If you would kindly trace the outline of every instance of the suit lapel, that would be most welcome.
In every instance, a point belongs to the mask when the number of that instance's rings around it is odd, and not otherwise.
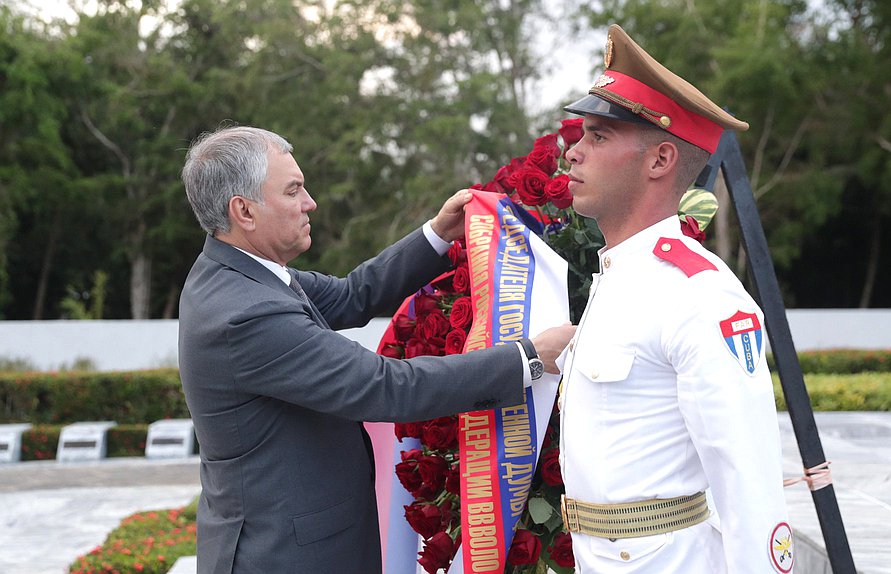
[[[331,329],[327,322],[312,302],[308,295],[305,300],[301,299],[296,292],[286,285],[275,274],[248,255],[228,244],[208,235],[206,239],[203,251],[206,256],[222,265],[229,267],[258,282],[287,294],[303,305],[307,307],[310,315],[317,324],[323,328]],[[289,268],[288,272],[292,277],[296,277],[294,270]]]

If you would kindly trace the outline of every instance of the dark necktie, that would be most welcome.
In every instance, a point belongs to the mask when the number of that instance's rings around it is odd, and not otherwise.
[[[310,301],[302,287],[292,274],[289,286],[297,295],[300,300],[307,304],[310,311],[310,315],[316,323],[325,328],[330,328],[326,320],[322,316],[316,308],[314,304]]]
[[[308,302],[308,299],[303,289],[298,282],[294,276],[292,276],[289,286],[298,296],[303,302]]]

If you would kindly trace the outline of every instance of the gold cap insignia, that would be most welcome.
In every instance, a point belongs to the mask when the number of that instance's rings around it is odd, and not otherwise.
[[[610,67],[613,57],[613,51],[614,47],[612,37],[608,36],[606,45],[605,50],[605,56],[604,60],[606,69]]]
[[[601,88],[615,81],[615,79],[605,74],[601,74],[595,82],[594,87]]]

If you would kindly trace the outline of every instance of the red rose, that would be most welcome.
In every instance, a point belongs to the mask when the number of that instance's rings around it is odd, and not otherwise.
[[[416,500],[433,502],[440,493],[440,489],[436,489],[429,485],[423,483],[420,487],[410,493]]]
[[[425,503],[415,502],[408,506],[404,506],[406,520],[414,531],[427,540],[447,528],[453,516],[448,503],[441,506]]]
[[[454,292],[453,281],[453,274],[448,274],[430,283],[430,286],[434,288],[437,293],[441,294],[449,294]]]
[[[422,486],[423,481],[419,472],[417,458],[422,455],[422,451],[415,449],[401,452],[402,462],[395,464],[395,472],[400,482],[406,490],[412,493]]]
[[[570,533],[560,532],[554,538],[551,545],[547,549],[550,557],[558,566],[565,567],[575,567],[575,562],[572,547],[571,537]]]
[[[464,264],[456,268],[452,279],[453,289],[455,293],[470,293],[470,277],[469,270],[466,263],[466,254]]]
[[[502,166],[496,173],[496,175],[490,183],[493,188],[498,192],[505,193],[509,193],[514,189],[510,184],[508,180],[511,172],[510,166]]]
[[[584,134],[583,122],[582,118],[562,120],[561,127],[558,131],[558,133],[564,143],[563,150],[563,156],[565,157],[566,152],[582,138]]]
[[[460,328],[456,328],[449,332],[446,337],[444,350],[446,355],[458,354],[462,353],[467,336],[467,332]]]
[[[424,484],[438,490],[442,489],[444,485],[449,466],[448,462],[443,458],[439,456],[426,455],[418,458],[418,470]]]
[[[496,193],[501,193],[506,192],[501,185],[493,180],[488,182],[482,186],[482,190],[487,192]]]
[[[565,209],[571,205],[573,201],[573,197],[570,192],[568,187],[569,179],[568,175],[562,174],[548,181],[544,188],[544,193],[547,198],[553,205],[559,209]]]
[[[426,315],[421,325],[421,336],[428,339],[439,336],[443,336],[447,334],[450,328],[449,320],[445,316],[441,309],[435,309]]]
[[[541,550],[541,543],[538,537],[530,531],[525,529],[518,529],[515,534],[507,557],[508,561],[514,565],[518,565],[533,564],[538,561]]]
[[[381,350],[380,354],[383,356],[396,359],[402,359],[404,356],[404,349],[401,345],[391,344],[385,344]]]
[[[447,252],[447,254],[453,266],[459,266],[467,260],[466,250],[459,241],[454,241]]]
[[[559,448],[555,447],[543,455],[541,471],[543,481],[547,484],[553,486],[558,486],[563,484],[563,482],[559,460]]]
[[[423,356],[427,355],[436,356],[438,355],[437,348],[420,339],[413,337],[406,342],[405,349],[405,358],[408,359],[419,356]]]
[[[535,166],[549,176],[553,174],[557,169],[558,163],[557,159],[560,155],[561,150],[557,142],[557,134],[549,134],[536,140],[531,153],[527,156],[526,163],[527,166]]]
[[[431,312],[435,310],[439,309],[439,298],[428,294],[419,294],[414,298],[415,312],[419,320]]]
[[[432,336],[427,340],[429,352],[428,354],[432,356],[445,356],[446,352],[445,348],[447,344],[446,342],[446,338],[441,336]]]
[[[528,166],[514,173],[510,177],[510,182],[515,186],[520,199],[525,204],[529,206],[537,206],[547,204],[547,199],[544,194],[544,188],[546,184],[550,179],[548,175],[536,167],[532,166]]]
[[[460,465],[455,465],[454,467],[450,468],[446,476],[445,487],[446,491],[457,496],[460,495]]]
[[[438,449],[445,450],[457,447],[457,443],[458,425],[457,416],[447,416],[434,419],[425,423],[422,432],[422,442],[431,449]]]
[[[394,335],[398,341],[403,342],[407,341],[413,335],[416,325],[416,321],[410,318],[406,315],[398,315],[393,322]]]
[[[700,243],[703,243],[706,237],[705,232],[700,230],[699,227],[698,221],[690,215],[685,215],[685,222],[681,222],[681,229],[683,234],[694,239]]]
[[[450,536],[444,532],[437,532],[426,543],[423,550],[419,554],[418,563],[430,574],[434,574],[440,569],[447,567],[455,553],[456,548]]]
[[[525,164],[527,157],[523,156],[524,157],[518,157],[512,158],[507,166],[508,174],[509,175],[523,168]]]
[[[403,438],[420,438],[422,428],[422,424],[417,422],[410,423],[394,423],[394,432],[397,439],[401,442]]]
[[[468,295],[455,300],[452,306],[449,318],[451,326],[458,329],[467,329],[472,323],[474,311],[472,300]]]

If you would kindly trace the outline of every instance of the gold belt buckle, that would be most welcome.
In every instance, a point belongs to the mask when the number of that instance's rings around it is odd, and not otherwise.
[[[576,506],[574,500],[567,498],[565,494],[561,494],[561,512],[564,524],[569,532],[579,532],[578,515]]]

